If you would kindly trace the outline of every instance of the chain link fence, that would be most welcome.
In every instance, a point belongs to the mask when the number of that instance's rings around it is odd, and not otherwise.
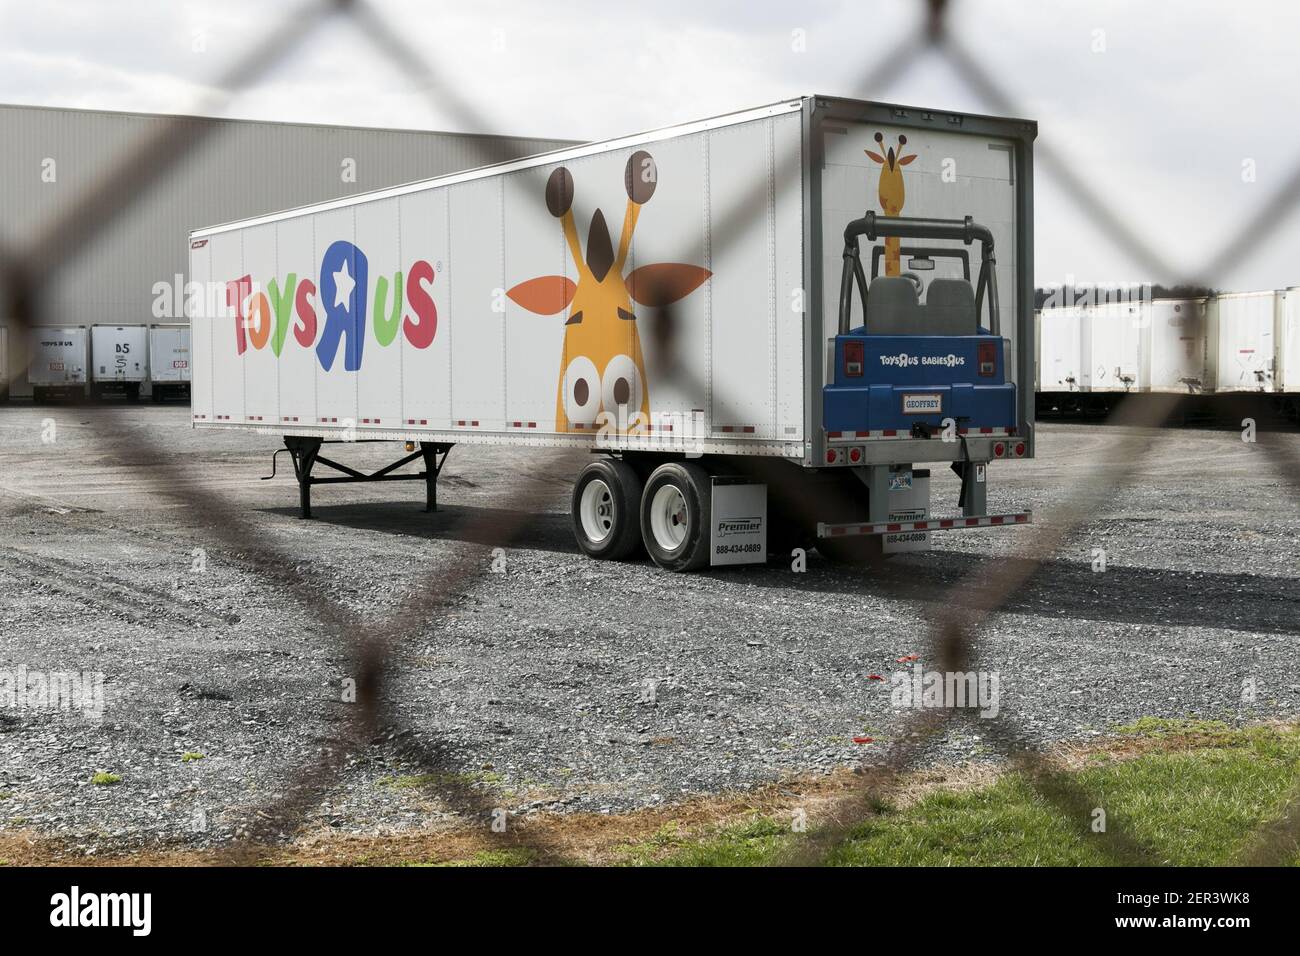
[[[428,776],[430,790],[452,811],[488,826],[498,812],[494,802],[457,772],[457,740],[435,733],[433,744],[420,744],[392,707],[392,684],[407,663],[401,650],[404,637],[439,632],[442,614],[486,572],[480,556],[471,553],[437,575],[426,569],[419,586],[378,626],[331,599],[298,572],[293,557],[266,543],[253,522],[224,495],[192,477],[147,430],[133,430],[130,444],[104,440],[100,450],[163,498],[181,502],[195,519],[195,534],[237,551],[336,644],[357,684],[356,705],[321,757],[299,765],[277,800],[250,813],[238,839],[214,858],[216,862],[254,862],[299,827],[337,781],[349,758],[381,739],[400,743],[401,755]],[[1136,477],[1153,443],[1136,431],[1165,424],[1177,401],[1168,395],[1139,408],[1121,404],[1109,420],[1119,426],[1109,458],[1122,466],[1098,466],[1080,475],[1073,496],[1027,532],[1016,557],[989,560],[922,609],[937,666],[948,672],[967,671],[982,631],[1010,600]],[[162,177],[205,143],[205,130],[176,121],[138,144],[81,197],[74,210],[46,225],[25,247],[0,250],[0,274],[7,312],[20,333],[43,322],[43,292],[58,264],[101,235]],[[412,84],[465,132],[491,132],[470,99],[427,60],[404,33],[364,0],[317,0],[292,11],[215,84],[219,92],[195,111],[210,116],[310,37],[326,19],[342,18],[400,67]],[[1079,209],[1137,264],[1162,278],[1207,286],[1253,250],[1300,200],[1300,167],[1286,180],[1259,216],[1247,223],[1206,263],[1186,269],[1171,261],[1100,198],[1100,194],[1050,141],[1037,140],[1035,158],[1063,186]],[[957,709],[930,709],[909,715],[882,756],[859,766],[855,786],[809,826],[782,863],[820,864],[897,789],[904,772],[919,765],[927,743],[968,717]],[[1102,833],[1091,832],[1092,810],[1105,802],[1061,769],[1012,718],[981,721],[983,735],[1074,830],[1089,835],[1115,864],[1158,864],[1155,851],[1113,823]],[[1017,101],[948,27],[949,2],[924,0],[918,28],[843,95],[872,101],[885,80],[898,82],[923,53],[942,58],[993,114],[1022,116]],[[1240,863],[1273,864],[1292,859],[1300,832],[1300,796],[1296,792],[1280,819],[1256,834]],[[526,849],[540,862],[563,862],[565,853],[538,828],[524,824],[491,833],[502,846]],[[1266,461],[1300,497],[1300,458],[1274,436],[1261,432],[1256,445]],[[713,225],[713,242],[723,244],[741,234],[765,203],[742,204]],[[507,545],[525,532],[523,508],[492,518],[492,535]],[[661,347],[669,358],[676,343],[671,305],[660,313]],[[539,490],[522,474],[513,497],[526,502]],[[753,184],[755,201],[763,198],[767,182]]]

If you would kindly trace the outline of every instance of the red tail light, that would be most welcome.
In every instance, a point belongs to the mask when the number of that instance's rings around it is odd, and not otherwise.
[[[839,458],[839,454],[838,450],[832,448],[827,450],[826,455],[826,460],[827,464],[836,464]]]
[[[1018,442],[1015,446],[1015,453],[1017,457],[1023,457],[1026,451],[1026,444],[1023,442]]]
[[[993,449],[994,456],[1000,458],[1005,456],[1006,450],[1006,445],[1002,442],[998,442],[994,444]]]
[[[844,373],[845,377],[859,377],[863,376],[864,354],[864,344],[860,341],[846,341],[843,347]]]
[[[994,342],[980,343],[977,347],[977,355],[979,371],[979,375],[983,377],[991,377],[996,374],[997,356],[997,350]]]

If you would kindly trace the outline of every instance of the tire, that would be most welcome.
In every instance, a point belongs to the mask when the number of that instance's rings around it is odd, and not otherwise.
[[[642,492],[642,480],[630,465],[620,460],[602,459],[587,465],[579,475],[575,483],[571,500],[571,519],[575,538],[579,546],[589,557],[607,560],[624,560],[639,552],[641,541],[639,514]]]
[[[656,564],[666,570],[677,572],[701,569],[709,563],[712,483],[708,472],[698,464],[671,462],[660,466],[649,477],[642,495],[640,514],[641,533],[646,549]]]

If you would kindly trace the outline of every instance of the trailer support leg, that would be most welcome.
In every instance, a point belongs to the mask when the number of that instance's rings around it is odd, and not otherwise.
[[[966,461],[954,463],[954,468],[961,477],[961,490],[958,504],[964,516],[969,517],[987,514],[987,463]]]
[[[308,519],[312,518],[311,511],[310,491],[312,482],[311,473],[322,444],[322,439],[296,436],[284,436],[284,443],[291,455],[296,479],[299,485],[300,497],[301,518]]]
[[[326,441],[320,438],[296,436],[284,436],[284,443],[291,456],[300,494],[301,518],[311,519],[311,486],[317,484],[348,483],[382,481],[425,480],[426,486],[426,512],[437,511],[437,479],[453,446],[449,443],[421,442],[418,449],[372,473],[367,474],[321,455],[321,450]],[[396,474],[396,470],[422,457],[425,469],[417,474]],[[312,470],[318,464],[338,472],[339,476],[313,477]],[[414,442],[407,442],[407,450],[413,449]]]
[[[423,473],[426,483],[426,512],[434,512],[438,511],[437,498],[437,480],[452,447],[450,444],[431,442],[420,442],[420,450],[423,458],[425,469]]]

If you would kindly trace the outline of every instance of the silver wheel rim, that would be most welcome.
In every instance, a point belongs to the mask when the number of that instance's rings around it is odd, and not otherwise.
[[[614,523],[614,508],[612,496],[609,486],[603,479],[592,479],[583,489],[579,505],[579,518],[584,535],[593,543],[600,544],[612,534]]]
[[[665,484],[656,490],[650,505],[650,518],[651,532],[657,545],[666,552],[676,551],[683,543],[687,534],[688,518],[686,501],[680,489],[673,484]]]

